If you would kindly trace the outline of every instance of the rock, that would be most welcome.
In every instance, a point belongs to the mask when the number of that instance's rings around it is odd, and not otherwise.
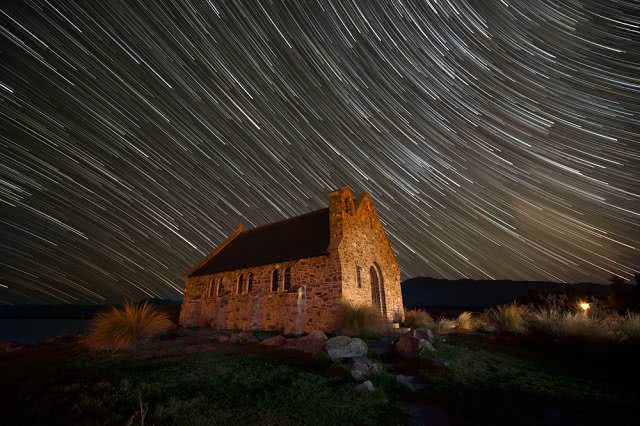
[[[422,339],[419,341],[420,352],[427,351],[431,352],[435,351],[435,349],[433,345],[429,341]]]
[[[419,340],[409,334],[401,336],[395,344],[395,348],[397,353],[402,357],[408,359],[416,358],[420,351],[420,344]]]
[[[369,359],[365,357],[359,357],[353,359],[353,364],[350,372],[352,376],[355,380],[359,381],[363,380],[372,374],[380,372],[382,369],[380,365]]]
[[[243,332],[239,332],[241,333],[234,333],[228,338],[229,343],[255,343],[260,342],[258,338],[249,333]]]
[[[413,337],[419,340],[426,340],[430,343],[434,342],[433,341],[433,332],[429,329],[425,327],[422,327],[417,329],[413,330]]]
[[[486,325],[480,329],[481,332],[490,333],[496,332],[497,330],[497,328],[493,326],[489,325]]]
[[[266,339],[261,342],[262,345],[271,346],[281,346],[287,343],[287,339],[283,336],[282,335],[278,335]]]
[[[413,392],[429,388],[430,386],[425,383],[421,383],[413,376],[399,375],[395,376],[397,382],[403,385]]]
[[[315,330],[307,335],[297,339],[294,343],[294,348],[299,351],[307,353],[314,354],[318,353],[325,349],[327,342],[327,336],[323,332],[318,330]]]
[[[216,340],[221,343],[225,343],[229,341],[230,340],[229,336],[223,335],[218,335],[217,337],[216,335]]]
[[[371,381],[368,380],[360,384],[355,387],[355,390],[359,392],[373,392],[375,389]]]
[[[346,336],[339,336],[328,339],[326,342],[326,349],[330,357],[333,359],[349,358],[362,357],[366,355],[368,350],[367,344],[362,340],[358,338],[353,338]]]

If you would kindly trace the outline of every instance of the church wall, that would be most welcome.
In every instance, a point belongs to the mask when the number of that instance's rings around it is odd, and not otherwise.
[[[271,330],[292,333],[319,329],[328,330],[332,328],[335,322],[341,292],[339,262],[333,256],[319,256],[273,264],[247,268],[199,277],[187,277],[183,304],[180,317],[180,326],[210,326],[217,329],[240,330]],[[253,290],[249,293],[237,294],[236,290],[239,275],[243,273],[246,287],[249,273],[253,273],[254,277]],[[280,270],[279,285],[278,292],[271,292],[271,274],[276,267]],[[291,290],[284,292],[284,269],[291,267]],[[224,278],[224,289],[221,295],[216,295],[216,284],[220,277]],[[304,289],[300,295],[298,289],[301,285]]]
[[[372,304],[371,274],[370,269],[373,265],[382,280],[387,319],[397,321],[403,317],[404,313],[400,283],[400,270],[378,215],[368,194],[364,194],[356,203],[350,190],[344,189],[340,191],[341,209],[341,224],[343,233],[338,250],[341,261],[343,298],[353,303]],[[357,271],[360,267],[360,284],[358,286]]]

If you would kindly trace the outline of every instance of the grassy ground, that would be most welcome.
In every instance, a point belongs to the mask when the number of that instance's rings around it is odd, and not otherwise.
[[[435,340],[436,352],[417,362],[389,359],[396,371],[405,374],[422,373],[431,388],[411,394],[387,374],[371,378],[378,390],[369,394],[358,394],[347,372],[324,357],[313,358],[297,352],[277,351],[261,345],[245,346],[212,343],[207,336],[192,335],[148,344],[134,351],[117,354],[93,354],[73,341],[36,345],[0,356],[0,424],[140,425],[143,413],[145,425],[265,424],[269,425],[406,424],[408,410],[429,406],[445,413],[450,425],[567,425],[636,424],[636,406],[640,396],[640,369],[636,368],[640,353],[638,346],[574,341],[552,342],[525,336],[454,334]],[[430,416],[418,417],[418,425]]]
[[[288,365],[281,361],[238,353],[222,353],[210,350],[191,351],[176,343],[172,349],[166,345],[147,348],[134,354],[92,356],[84,351],[70,347],[58,349],[67,352],[66,356],[38,360],[47,368],[37,372],[28,370],[7,372],[13,379],[14,388],[2,395],[1,411],[5,420],[14,416],[18,424],[103,424],[108,425],[141,424],[141,412],[145,415],[145,424],[215,425],[244,424],[298,425],[361,424],[396,424],[403,419],[381,391],[370,394],[354,392],[354,383],[342,377]],[[321,368],[322,361],[313,367]],[[315,362],[306,360],[310,366]]]
[[[619,346],[600,346],[592,343],[582,346],[580,342],[530,342],[519,338],[490,340],[485,336],[458,334],[438,339],[435,344],[436,352],[426,357],[427,364],[422,373],[433,385],[432,390],[425,395],[427,399],[445,407],[453,424],[584,425],[615,421],[619,424],[627,424],[634,416],[640,393],[636,385],[638,377],[637,360],[638,348]]]

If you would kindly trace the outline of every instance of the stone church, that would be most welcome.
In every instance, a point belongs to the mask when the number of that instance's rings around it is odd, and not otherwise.
[[[403,305],[400,285],[400,270],[370,195],[366,193],[360,194],[356,200],[351,190],[345,187],[328,194],[329,207],[289,219],[248,230],[239,225],[235,232],[198,263],[185,277],[185,291],[179,321],[182,326],[209,326],[219,329],[260,330],[277,330],[287,333],[303,332],[317,329],[331,331],[335,325],[341,299],[354,303],[371,304],[390,321],[397,321],[403,317]]]

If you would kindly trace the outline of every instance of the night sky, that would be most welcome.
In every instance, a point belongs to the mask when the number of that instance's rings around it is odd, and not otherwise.
[[[628,279],[640,266],[640,5],[637,1],[463,1],[435,0],[413,1],[136,1],[8,0],[0,9],[0,303],[98,303],[148,297],[180,298],[184,272],[242,223],[249,228],[327,206],[327,193],[342,186],[371,193],[397,255],[404,278],[421,275],[463,278],[606,282],[614,273]]]

